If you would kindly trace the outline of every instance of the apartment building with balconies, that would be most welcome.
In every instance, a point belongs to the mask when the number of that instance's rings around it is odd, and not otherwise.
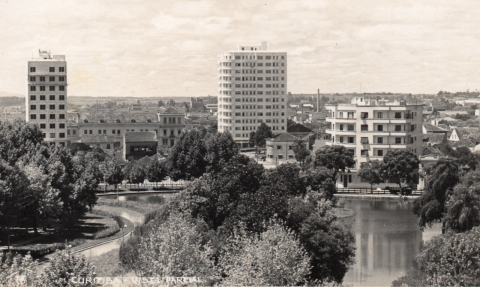
[[[231,133],[235,141],[242,147],[248,147],[250,133],[255,130],[262,122],[271,127],[273,133],[281,133],[286,131],[287,125],[286,109],[287,87],[287,52],[280,52],[268,51],[266,43],[262,42],[261,46],[241,46],[236,50],[218,54],[218,131],[223,132],[227,131]]]
[[[64,146],[67,142],[67,65],[64,55],[53,55],[48,51],[39,51],[39,58],[28,61],[27,74],[26,118],[26,121],[33,124],[38,124],[43,133],[44,141],[49,142]]]
[[[407,104],[403,101],[387,102],[388,101],[370,99],[363,97],[353,97],[350,104],[341,104],[325,105],[330,115],[326,119],[332,127],[326,132],[331,135],[331,141],[327,141],[327,145],[342,145],[353,151],[356,162],[355,166],[351,167],[346,174],[342,175],[339,181],[343,187],[371,187],[357,175],[361,163],[373,160],[383,161],[383,157],[390,149],[409,149],[419,156],[422,155],[423,147],[422,118],[423,104]]]

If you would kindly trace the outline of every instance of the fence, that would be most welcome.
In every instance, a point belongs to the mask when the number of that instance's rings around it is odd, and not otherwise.
[[[373,190],[370,188],[337,188],[337,193],[359,193],[380,194],[384,194],[389,193],[389,191],[384,189],[373,189]]]

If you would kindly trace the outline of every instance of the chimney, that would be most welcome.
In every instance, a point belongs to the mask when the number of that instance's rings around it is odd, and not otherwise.
[[[317,93],[317,114],[319,111],[319,101],[320,95],[320,91],[318,88]]]

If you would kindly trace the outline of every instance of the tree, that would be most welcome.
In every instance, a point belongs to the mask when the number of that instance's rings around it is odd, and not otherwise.
[[[205,159],[206,149],[204,143],[204,137],[201,132],[194,129],[186,132],[182,133],[171,150],[167,159],[167,165],[170,178],[175,181],[182,179],[188,180],[200,177],[205,172],[207,164]]]
[[[480,225],[480,184],[470,185],[465,185],[463,182],[455,186],[453,193],[449,198],[446,204],[445,224],[447,228],[456,232],[464,232],[470,230],[474,227]]]
[[[355,163],[353,152],[345,147],[341,145],[333,145],[331,146],[326,146],[322,148],[317,150],[315,153],[314,166],[318,167],[322,166],[330,170],[331,174],[331,178],[336,188],[336,183],[340,174],[345,172],[348,168],[352,167]]]
[[[12,258],[11,259],[12,253],[8,253],[0,252],[0,286],[33,286],[37,281],[37,275],[35,271],[35,267],[36,263],[29,254],[23,257],[21,255],[17,255]]]
[[[44,272],[39,279],[36,286],[51,286],[53,287],[74,286],[75,281],[81,281],[78,279],[84,279],[88,278],[92,280],[82,282],[82,286],[98,286],[95,282],[95,274],[93,265],[90,264],[83,255],[74,254],[67,250],[59,251],[50,259],[50,265],[46,267]]]
[[[361,163],[361,167],[358,173],[358,176],[365,180],[367,180],[371,186],[371,191],[373,194],[373,185],[379,184],[383,182],[384,182],[383,164],[379,161],[375,160],[377,161],[372,161]]]
[[[118,164],[114,159],[111,160],[104,163],[104,170],[103,170],[105,177],[105,179],[108,184],[112,184],[115,185],[116,190],[119,183],[120,185],[125,178],[125,174],[123,172],[121,165]]]
[[[420,162],[416,154],[409,150],[396,149],[394,150],[389,150],[383,159],[384,163],[385,176],[395,179],[401,190],[402,190],[402,184],[406,184],[412,182],[414,178],[414,174],[419,171],[418,170]]]
[[[302,166],[304,166],[305,160],[310,154],[310,151],[306,148],[306,144],[304,141],[300,139],[301,140],[295,140],[293,147],[293,149],[295,156],[296,160],[300,162]]]
[[[12,122],[0,122],[0,157],[11,165],[15,164],[19,158],[33,150],[43,143],[43,136],[42,132],[37,125],[28,124],[20,120],[16,120]]]
[[[480,227],[476,227],[467,233],[440,235],[436,236],[427,242],[422,252],[417,256],[416,260],[421,271],[425,274],[427,285],[440,286],[480,286],[480,244],[477,243],[480,241]]]
[[[214,280],[218,277],[218,272],[215,266],[214,261],[211,257],[213,251],[211,247],[208,243],[204,243],[200,232],[197,231],[197,226],[190,220],[177,213],[172,213],[167,220],[160,224],[149,233],[141,238],[138,253],[137,269],[141,276],[148,277],[156,276],[161,277],[169,276],[178,277],[199,277],[205,280]]]
[[[292,119],[288,118],[287,121],[287,127],[291,126],[291,125],[295,124],[295,123]]]
[[[159,100],[158,103],[158,107],[161,107],[165,105],[163,101],[161,100]]]
[[[433,171],[431,175],[426,178],[425,182],[426,182],[424,191],[421,196],[414,201],[412,209],[413,213],[419,217],[419,224],[422,229],[427,225],[431,226],[435,222],[442,220],[445,209],[445,204],[449,195],[453,190],[454,186],[459,182],[458,167],[455,163],[449,160],[439,160],[433,167]]]
[[[124,171],[125,175],[125,177],[129,179],[129,183],[134,184],[138,184],[136,185],[143,183],[145,179],[145,169],[139,164],[135,162],[130,162],[126,167]]]
[[[166,167],[165,161],[161,161],[155,159],[148,164],[146,168],[146,177],[148,181],[158,183],[158,182],[162,182],[168,175],[168,171]]]
[[[266,144],[266,139],[274,137],[270,127],[265,123],[262,122],[255,132],[253,130],[250,134],[250,137],[249,142],[259,147],[260,147],[264,148]]]
[[[310,260],[307,253],[297,238],[294,232],[284,227],[278,222],[270,221],[270,224],[265,232],[258,235],[253,234],[249,236],[244,233],[238,234],[224,247],[224,251],[220,259],[220,266],[227,277],[222,280],[221,285],[234,286],[294,286],[306,281],[306,277],[310,271]]]
[[[234,157],[239,154],[239,150],[237,145],[233,139],[232,135],[228,131],[220,133],[215,130],[207,134],[204,142],[206,151],[205,158],[207,165],[206,171],[208,172],[212,171],[217,172],[228,162]]]

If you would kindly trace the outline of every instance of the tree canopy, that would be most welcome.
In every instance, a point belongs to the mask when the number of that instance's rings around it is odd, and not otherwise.
[[[273,134],[271,130],[271,127],[267,125],[268,124],[262,122],[256,131],[251,131],[249,140],[250,142],[258,147],[260,147],[264,148],[266,144],[266,139],[274,137],[273,136]]]
[[[337,180],[340,174],[345,172],[348,168],[352,167],[355,163],[353,152],[344,146],[340,145],[333,145],[331,146],[326,146],[322,148],[317,150],[315,153],[314,165],[318,167],[321,166],[326,168],[330,171],[332,180],[336,186]]]
[[[371,189],[373,193],[373,185],[379,184],[383,182],[384,182],[383,164],[379,161],[377,160],[375,161],[371,161],[362,163],[360,169],[358,173],[358,176],[367,181],[371,185]]]
[[[383,159],[385,175],[390,178],[395,179],[402,190],[402,184],[405,185],[414,180],[415,171],[417,171],[419,167],[420,162],[417,156],[414,152],[410,150],[398,149],[392,149],[394,150],[389,150]]]

